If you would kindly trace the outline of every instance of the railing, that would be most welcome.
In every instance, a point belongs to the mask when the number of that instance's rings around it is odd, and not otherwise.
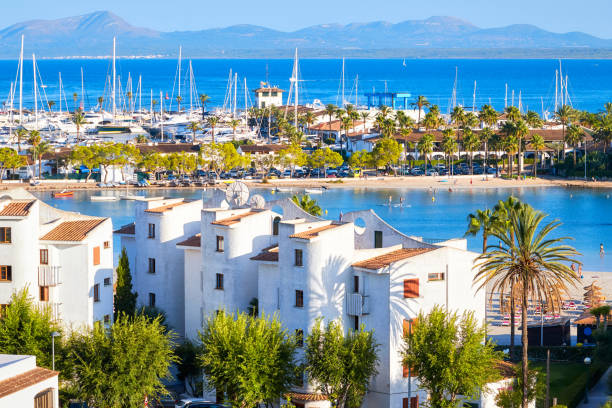
[[[369,296],[364,296],[359,293],[348,293],[347,296],[347,314],[353,316],[360,316],[365,315],[370,313],[370,301]]]
[[[60,303],[52,302],[47,302],[41,301],[36,303],[36,307],[39,311],[43,311],[47,310],[50,314],[52,319],[56,321],[61,319],[60,318]]]
[[[39,286],[56,286],[62,283],[61,278],[61,266],[41,265],[38,268],[38,276]]]

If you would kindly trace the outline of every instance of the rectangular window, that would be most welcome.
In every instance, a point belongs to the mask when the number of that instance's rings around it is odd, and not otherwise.
[[[0,281],[12,281],[12,266],[8,265],[0,265]]]
[[[404,280],[404,298],[418,298],[419,296],[419,280],[418,278],[416,279],[408,279]]]
[[[149,223],[148,226],[148,238],[150,239],[154,239],[155,237],[155,224]]]
[[[224,286],[224,275],[217,272],[216,277],[215,289],[222,290],[223,290]]]
[[[418,398],[418,394],[417,396],[408,398],[403,398],[402,401],[402,408],[419,408]]]
[[[48,265],[49,261],[48,253],[48,249],[40,249],[40,264],[43,265]]]
[[[359,329],[359,316],[353,316],[353,329],[356,331],[360,330]]]
[[[444,275],[446,275],[442,272],[440,273],[428,273],[428,281],[443,281],[444,279]]]
[[[0,243],[4,244],[13,242],[12,241],[11,232],[11,228],[9,227],[0,227]]]
[[[359,293],[359,288],[360,290],[359,283],[359,276],[354,276],[353,283],[354,294],[355,293]]]
[[[303,251],[300,249],[295,249],[295,266],[303,266]]]
[[[281,219],[281,218],[277,216],[277,217],[274,218],[273,223],[273,234],[274,236],[278,236],[279,234],[279,226]]]
[[[110,241],[104,241],[103,246],[104,249],[109,249],[110,247]]]
[[[93,292],[94,302],[98,302],[100,301],[99,290],[99,284],[94,284]]]
[[[303,347],[304,345],[304,333],[302,329],[296,329],[295,331],[296,343],[297,347]]]
[[[216,251],[219,252],[224,252],[224,237],[222,236],[216,236]]]
[[[100,265],[100,247],[98,246],[93,248],[93,265]]]
[[[148,258],[148,273],[153,274],[157,273],[156,272],[156,268],[155,259],[153,258]]]
[[[301,290],[296,290],[295,293],[295,307],[299,307],[302,308],[304,304],[304,300],[303,291]]]
[[[39,289],[39,300],[41,301],[48,302],[49,300],[49,287],[47,286],[40,286]]]
[[[412,319],[403,319],[403,337],[409,336],[413,333],[418,321],[417,317]],[[416,370],[411,367],[410,370],[408,366],[402,365],[402,374],[404,378],[412,377],[416,376]]]
[[[111,284],[111,278],[107,277],[108,278],[104,278],[104,286],[110,286]]]
[[[104,323],[106,324],[110,323],[110,315],[106,314],[108,315],[104,315]]]
[[[374,248],[382,248],[383,246],[383,235],[382,231],[374,231]]]
[[[34,398],[34,408],[54,408],[54,392],[51,388],[38,393]]]
[[[155,307],[156,305],[156,297],[155,293],[149,293],[149,306],[151,307]]]

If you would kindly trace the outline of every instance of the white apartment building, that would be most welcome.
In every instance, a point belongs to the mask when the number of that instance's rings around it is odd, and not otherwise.
[[[67,326],[91,326],[96,320],[111,324],[113,312],[113,268],[112,223],[109,218],[92,217],[56,209],[46,204],[24,190],[16,189],[0,193],[0,304],[2,308],[8,304],[13,293],[26,287],[40,307],[49,307],[54,317]]]
[[[7,407],[59,408],[58,383],[58,372],[36,366],[36,356],[14,355],[0,354],[0,407]]]

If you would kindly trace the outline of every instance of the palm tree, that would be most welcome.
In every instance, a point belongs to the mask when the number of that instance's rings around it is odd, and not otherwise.
[[[315,216],[321,216],[322,210],[318,204],[316,200],[312,199],[307,193],[301,196],[295,195],[290,199],[303,210],[308,213]]]
[[[207,94],[200,94],[199,97],[200,102],[202,105],[202,118],[204,119],[205,116],[206,106],[210,98]]]
[[[153,115],[153,119],[156,120],[156,113],[155,108],[158,103],[158,101],[154,99],[151,102],[152,107],[153,111],[152,113]]]
[[[425,96],[419,95],[416,100],[415,102],[411,103],[411,106],[415,106],[418,110],[418,114],[417,127],[418,128],[420,124],[421,114],[423,107],[430,106],[430,103]]]
[[[102,96],[98,97],[97,99],[99,110],[102,110],[102,106],[104,101],[104,97]]]
[[[215,116],[211,116],[207,118],[207,123],[211,128],[212,144],[216,143],[215,142],[215,128],[218,123],[218,118]]]
[[[72,120],[75,125],[77,129],[77,141],[81,140],[80,139],[80,132],[81,126],[83,126],[86,122],[83,114],[80,110],[76,110],[72,118]]]
[[[545,144],[544,140],[542,136],[536,133],[532,135],[531,145],[534,151],[534,158],[533,171],[534,177],[537,177],[537,169],[539,152],[545,148]]]
[[[366,123],[369,117],[369,112],[365,111],[364,111],[360,113],[360,115],[363,121],[363,125],[364,133],[366,132]]]
[[[445,159],[447,156],[448,158],[449,173],[452,165],[453,159],[453,155],[457,150],[457,143],[454,137],[454,130],[451,128],[447,128],[442,131],[443,137],[441,147],[445,155]]]
[[[577,125],[572,124],[567,128],[567,132],[564,139],[567,144],[573,146],[573,162],[574,168],[576,165],[576,154],[577,146],[584,138],[584,132],[582,128]]]
[[[235,141],[236,132],[236,128],[240,125],[240,121],[236,119],[232,119],[229,123],[229,126],[232,128],[233,132],[233,140]]]
[[[579,283],[579,276],[567,265],[577,262],[575,258],[579,253],[572,247],[566,244],[567,237],[553,238],[549,237],[561,224],[558,219],[541,227],[546,214],[522,203],[508,213],[508,224],[506,228],[495,228],[492,232],[492,236],[500,240],[501,246],[489,245],[484,253],[477,258],[478,262],[475,266],[478,270],[473,282],[480,282],[479,290],[487,288],[493,292],[503,293],[508,289],[514,287],[520,289],[519,298],[521,302],[522,324],[522,408],[528,408],[528,338],[527,327],[529,299],[534,298],[541,303],[554,304],[567,290],[569,285]]]
[[[425,169],[427,172],[428,162],[428,155],[433,152],[434,142],[434,135],[430,133],[425,133],[421,138],[418,143],[417,148],[421,154],[425,156]]]
[[[497,121],[499,116],[498,113],[491,105],[484,104],[481,109],[478,116],[481,121],[488,127],[493,128],[497,125]]]
[[[514,126],[515,134],[518,140],[518,169],[517,173],[520,177],[522,170],[522,162],[523,164],[522,155],[522,142],[529,132],[529,129],[525,121],[520,119],[515,122]]]
[[[188,123],[187,129],[189,129],[192,133],[193,140],[195,143],[196,137],[196,132],[201,129],[201,128],[198,122],[193,121]]]
[[[28,134],[28,132],[25,128],[21,127],[20,127],[15,130],[15,134],[18,145],[18,152],[21,153],[21,144],[22,140],[25,140],[25,138]]]
[[[50,112],[55,104],[55,101],[51,100],[49,102],[48,100],[48,105]]]
[[[308,130],[313,123],[314,123],[315,119],[314,114],[311,112],[307,112],[301,117],[303,117],[303,121],[306,126],[306,127]]]
[[[482,253],[486,252],[488,238],[497,226],[497,219],[494,213],[489,208],[484,210],[476,210],[476,213],[468,215],[468,227],[464,235],[465,236],[471,235],[472,236],[476,236],[482,229],[483,240]]]
[[[46,141],[42,141],[37,145],[36,150],[36,155],[38,158],[39,165],[38,170],[38,178],[41,179],[42,161],[43,156],[48,153],[52,151],[52,147],[50,143]]]
[[[29,150],[34,160],[34,162],[38,161],[39,158],[38,147],[40,145],[42,138],[41,140],[40,132],[36,130],[33,130],[29,132],[29,136],[28,143],[32,146]]]
[[[325,107],[324,112],[325,110],[325,114],[327,114],[329,118],[329,137],[331,137],[331,130],[332,118],[335,113],[336,115],[337,109],[337,107],[335,105],[331,104],[327,104]]]
[[[505,108],[505,112],[507,120],[509,121],[516,122],[520,119],[521,119],[521,115],[520,111],[517,107],[513,106],[509,106]]]
[[[471,174],[473,174],[473,152],[481,146],[481,142],[477,135],[469,128],[464,128],[463,133],[463,138],[462,143],[465,149],[469,154],[470,162]]]
[[[607,170],[608,166],[607,160],[608,162],[607,148],[612,141],[612,113],[601,113],[596,116],[596,120],[594,126],[595,131],[593,137],[596,141],[603,144],[603,150],[605,161],[605,170]]]
[[[503,147],[507,154],[508,163],[509,169],[509,174],[512,178],[513,157],[512,159],[511,154],[514,150],[516,142],[516,127],[514,122],[510,121],[506,121],[502,126],[501,132],[506,135],[503,141]]]
[[[524,119],[528,126],[533,129],[541,128],[543,124],[543,120],[542,120],[537,112],[530,110],[524,115]]]
[[[482,144],[483,142],[484,146],[484,162],[485,172],[486,172],[488,153],[489,143],[493,137],[493,131],[488,127],[484,127],[480,133],[480,139]]]
[[[574,111],[572,107],[567,105],[562,105],[564,106],[559,107],[557,111],[554,114],[555,118],[562,124],[562,135],[564,142],[565,140],[566,126],[570,123],[574,116]],[[565,157],[565,148],[564,150],[564,159]]]
[[[178,113],[180,113],[181,109],[181,103],[183,99],[183,97],[182,96],[178,96],[176,97],[178,108]]]
[[[78,108],[77,105],[78,95],[75,91],[73,94],[74,105],[75,107],[75,112]]]
[[[456,106],[451,113],[450,118],[451,119],[451,123],[455,125],[456,129],[458,129],[463,126],[463,125],[465,121],[465,112],[462,106]]]

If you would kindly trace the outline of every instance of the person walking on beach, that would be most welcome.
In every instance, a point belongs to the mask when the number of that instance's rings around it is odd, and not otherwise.
[[[572,263],[571,266],[571,268],[574,273],[576,272],[576,268],[574,263]]]
[[[602,256],[602,258],[605,254],[604,247],[603,243],[600,243],[600,256]]]
[[[582,266],[581,263],[578,267],[578,274],[580,275],[580,279],[583,279],[584,277],[582,271]]]

